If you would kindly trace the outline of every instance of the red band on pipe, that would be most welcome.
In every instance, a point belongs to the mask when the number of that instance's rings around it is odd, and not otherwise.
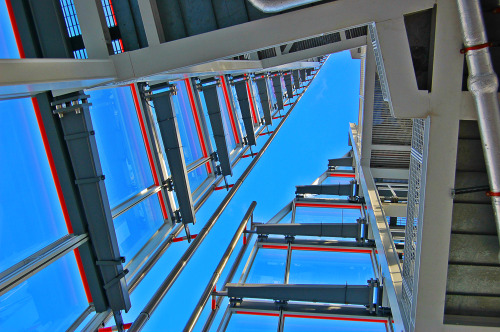
[[[474,50],[478,50],[484,48],[491,47],[492,45],[491,41],[486,43],[480,44],[468,47],[462,48],[460,51],[461,54],[464,54],[468,52],[469,51]]]
[[[486,191],[486,196],[492,197],[496,197],[500,196],[500,192],[496,192],[488,191],[487,193]]]
[[[273,133],[273,131],[268,132],[259,134],[259,136],[261,136],[268,135]]]
[[[247,239],[246,235],[243,235],[243,245],[246,245],[247,243]]]
[[[226,189],[230,188],[234,186],[234,184],[229,184],[231,185],[216,187],[214,189],[215,191],[219,190]]]
[[[279,119],[285,117],[283,116],[275,116],[277,117],[272,117],[272,119]]]
[[[281,249],[288,250],[288,246],[272,245],[263,245],[262,248],[267,249]]]
[[[241,311],[236,311],[236,314],[244,314],[251,315],[268,316],[272,316],[279,317],[279,314],[277,313],[258,312]]]
[[[342,317],[328,316],[306,315],[288,314],[284,314],[284,317],[295,318],[303,318],[318,319],[337,320],[346,321],[367,322],[380,323],[384,323],[384,325],[387,321],[386,319],[364,318],[356,318]]]
[[[212,296],[211,306],[212,310],[215,310],[216,308],[216,301],[215,296]],[[216,285],[214,285],[213,292],[216,292]]]
[[[366,253],[368,254],[372,253],[372,249],[364,249],[344,248],[329,248],[313,247],[293,246],[290,248],[293,250],[314,251],[338,252],[351,253]]]
[[[355,174],[339,174],[334,173],[330,174],[330,177],[338,177],[351,178],[355,178]]]
[[[359,205],[336,204],[321,204],[303,203],[296,203],[295,206],[298,207],[308,207],[327,208],[335,208],[354,209],[361,209],[361,206]]]

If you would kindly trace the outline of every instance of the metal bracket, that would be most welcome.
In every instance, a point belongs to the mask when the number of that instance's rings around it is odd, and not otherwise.
[[[219,161],[217,151],[214,151],[214,152],[210,154],[210,158],[214,161],[216,162]]]
[[[286,235],[285,238],[286,243],[293,243],[295,239],[295,236],[290,235]]]
[[[229,303],[231,307],[235,307],[237,305],[235,304],[239,304],[242,303],[243,299],[241,298],[229,298]]]
[[[464,188],[455,188],[451,190],[451,195],[453,199],[454,197],[455,199],[456,195],[472,193],[485,191],[489,191],[490,190],[490,186],[488,185],[484,185],[486,186],[480,186]]]
[[[121,256],[120,259],[112,260],[100,260],[96,261],[96,265],[120,265],[126,261],[124,256]]]
[[[126,269],[122,271],[124,272],[119,273],[118,275],[103,286],[104,289],[107,290],[115,284],[119,282],[122,278],[124,278],[127,273],[128,275],[129,270],[127,269]]]
[[[105,176],[103,175],[100,176],[88,178],[76,179],[75,182],[76,185],[85,184],[96,183],[102,181],[100,180],[105,180]]]
[[[162,183],[162,184],[168,191],[172,191],[174,190],[174,186],[172,178],[169,178],[165,180]]]
[[[65,141],[76,140],[74,139],[86,138],[95,135],[95,131],[91,130],[93,131],[88,131],[76,134],[65,135],[64,137]]]

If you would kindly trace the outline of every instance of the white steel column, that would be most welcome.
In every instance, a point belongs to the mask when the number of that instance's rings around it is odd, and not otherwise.
[[[156,2],[156,0],[138,0],[138,3],[142,20],[144,26],[145,32],[149,47],[160,44],[165,41],[164,33],[163,32]]]
[[[364,94],[361,129],[361,159],[360,164],[369,167],[370,163],[372,139],[373,119],[374,96],[376,67],[373,47],[370,42],[366,47],[364,84]]]
[[[463,56],[459,52],[462,43],[456,4],[451,1],[439,1],[437,11],[433,75],[433,87],[431,97],[431,107],[430,126],[428,126],[428,146],[424,148],[424,156],[421,200],[417,238],[417,258],[415,262],[415,277],[413,294],[414,300],[412,316],[415,322],[415,331],[444,331],[443,319],[446,290],[450,236],[452,218],[453,200],[450,194],[450,189],[454,188],[460,110],[462,91]]]
[[[74,0],[75,9],[78,19],[84,43],[89,59],[104,59],[109,57],[110,38],[106,38],[104,27],[105,27],[101,0]],[[106,32],[109,33],[106,28]]]

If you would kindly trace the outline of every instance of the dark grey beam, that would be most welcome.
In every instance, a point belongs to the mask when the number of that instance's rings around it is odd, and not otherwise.
[[[256,78],[256,83],[264,115],[265,125],[272,125],[272,115],[271,113],[272,107],[270,99],[268,95],[268,84],[267,82],[268,80],[266,75],[265,77],[257,79]]]
[[[74,173],[74,182],[77,186],[87,224],[92,245],[95,252],[98,266],[102,279],[102,288],[106,295],[109,306],[113,312],[117,313],[121,310],[128,311],[131,305],[128,290],[125,279],[125,275],[128,271],[123,269],[123,259],[121,258],[106,190],[100,162],[89,109],[88,97],[81,92],[58,97],[52,104],[55,108],[54,113],[58,115]],[[96,311],[105,311],[100,308]]]
[[[249,98],[252,98],[247,93],[246,83],[246,79],[234,82],[235,85],[237,96],[245,128],[247,140],[248,145],[256,145],[256,139],[255,135],[250,107],[249,102]]]
[[[179,128],[172,100],[173,89],[163,92],[147,96],[153,103],[167,159],[179,206],[181,220],[184,224],[196,222],[194,208],[183,151],[181,139],[179,133]]]
[[[299,70],[293,70],[292,72],[294,84],[294,88],[297,89],[301,88],[300,87],[300,83]]]
[[[353,161],[352,157],[347,157],[343,158],[339,158],[329,159],[328,167],[329,166],[353,166]]]
[[[120,36],[124,45],[125,51],[132,51],[147,46],[147,40],[138,4],[136,0],[128,1],[114,1],[113,6],[114,12],[120,33]]]
[[[290,72],[285,75],[284,76],[284,80],[286,88],[287,94],[287,96],[289,99],[293,98],[293,94],[292,79],[291,73]]]
[[[306,71],[307,76],[311,76],[312,74],[312,69],[311,68],[307,68]]]
[[[375,248],[375,243],[372,241],[361,242],[349,240],[344,241],[332,240],[318,240],[295,238],[292,243],[292,249],[294,246],[305,247],[312,247],[331,248],[333,249],[338,248],[367,249],[371,249]],[[288,245],[290,239],[284,237],[280,238],[272,237],[274,238],[266,238],[260,239],[259,246],[266,245]]]
[[[296,196],[295,201],[299,203],[322,204],[333,204],[334,207],[336,204],[345,205],[350,205],[354,206],[359,207],[361,208],[361,204],[357,203],[353,203],[352,201],[341,199],[335,199],[335,200],[323,198],[315,198],[301,197],[297,197]]]
[[[283,101],[283,95],[281,83],[281,76],[279,75],[277,76],[272,77],[273,86],[277,102],[278,110],[283,110],[284,106]]]
[[[300,69],[299,72],[300,80],[303,82],[307,81],[306,80],[306,69]]]
[[[352,223],[324,224],[314,223],[300,224],[294,223],[296,224],[268,224],[256,225],[256,232],[259,234],[274,234],[296,236],[322,236],[333,237],[356,238],[361,238],[362,223]]]
[[[214,84],[203,87],[203,93],[205,100],[212,130],[217,150],[217,154],[220,164],[223,177],[224,176],[232,175],[232,171],[225,134],[219,101],[218,97],[217,86]]]
[[[390,311],[380,312],[380,315],[375,316],[369,312],[366,308],[353,306],[344,306],[340,305],[332,306],[328,304],[296,303],[289,303],[284,306],[279,306],[274,302],[247,300],[243,299],[242,301],[235,301],[229,310],[241,311],[278,312],[282,309],[286,315],[286,313],[291,313],[298,314],[302,313],[310,315],[326,315],[332,317],[341,316],[343,317],[348,316],[353,318],[370,319],[379,319],[382,321],[388,321],[387,317],[390,317]]]
[[[296,194],[309,194],[326,195],[353,196],[353,184],[338,184],[336,185],[310,185],[296,186]]]
[[[237,298],[254,298],[275,300],[288,301],[299,301],[350,304],[370,306],[373,302],[373,285],[329,285],[307,284],[242,284],[226,284],[228,297]]]

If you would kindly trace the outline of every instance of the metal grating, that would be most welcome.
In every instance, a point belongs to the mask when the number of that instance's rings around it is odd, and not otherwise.
[[[408,169],[410,164],[410,153],[406,151],[384,150],[372,150],[371,153],[370,167],[391,168]]]
[[[346,39],[350,39],[358,37],[367,35],[367,26],[361,26],[363,27],[358,27],[350,29],[345,31]]]
[[[403,292],[402,296],[403,304],[402,306],[405,317],[405,324],[407,328],[414,324],[411,313],[413,301],[413,294],[415,270],[416,249],[417,233],[419,216],[420,196],[421,190],[422,170],[424,143],[425,119],[415,119],[413,122],[413,131],[411,153],[409,180],[407,211],[407,219],[405,233],[405,240],[404,257],[402,273],[402,284]]]
[[[378,37],[376,29],[375,23],[373,23],[368,26],[369,30],[369,35],[373,48],[377,70],[380,79],[383,98],[385,101],[389,102],[389,106],[391,107],[390,100],[390,95],[388,87],[387,78],[386,78],[382,55],[379,46]]]
[[[273,46],[272,48],[262,50],[257,52],[259,60],[265,59],[267,58],[276,57],[276,50]]]
[[[329,44],[341,41],[341,37],[339,32],[334,32],[336,33],[326,34],[322,36],[312,38],[300,41],[294,42],[288,53],[291,53],[300,51]]]
[[[374,99],[373,120],[372,144],[395,145],[401,145],[410,146],[412,138],[412,119],[399,119],[392,117],[388,103],[384,100],[380,80],[378,74],[376,74],[375,79]]]
[[[69,37],[73,37],[81,35],[81,32],[73,0],[60,0],[62,10]]]

